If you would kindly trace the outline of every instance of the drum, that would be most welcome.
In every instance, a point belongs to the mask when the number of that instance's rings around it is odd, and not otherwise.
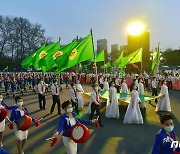
[[[32,118],[30,116],[26,115],[25,115],[21,117],[18,122],[17,125],[18,130],[26,131],[31,125],[32,123]]]
[[[6,117],[8,113],[7,109],[5,108],[1,108],[0,111],[0,122],[2,122]]]
[[[73,141],[77,143],[83,143],[88,139],[90,134],[88,128],[84,125],[80,123],[79,123],[75,125],[71,128],[70,136]]]

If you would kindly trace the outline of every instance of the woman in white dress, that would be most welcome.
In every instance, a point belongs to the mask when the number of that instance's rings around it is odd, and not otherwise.
[[[138,91],[139,95],[144,95],[144,87],[143,80],[141,77],[139,80],[138,87]],[[141,100],[140,105],[141,108],[146,108],[146,106],[144,100]],[[145,97],[143,96],[142,96],[143,98]]]
[[[84,93],[84,91],[82,85],[81,85],[79,80],[78,79],[76,85],[77,95],[78,103],[78,107],[80,110],[83,109],[84,104],[83,101],[82,93]]]
[[[123,77],[122,82],[121,89],[121,93],[123,93],[127,94],[128,92],[128,87],[126,83],[126,81]]]
[[[162,84],[160,94],[161,94],[164,96],[160,98],[158,103],[157,103],[155,111],[171,111],[170,101],[169,98],[168,87],[166,85],[166,81],[164,80],[162,80]]]
[[[126,124],[143,124],[143,119],[139,106],[139,97],[137,89],[137,87],[134,83],[132,86],[131,97],[131,99],[126,112],[125,115],[123,123]]]
[[[119,108],[118,104],[117,91],[115,87],[115,86],[114,82],[111,82],[109,92],[109,97],[107,101],[105,116],[108,118],[114,118],[118,119],[119,117]]]
[[[106,77],[104,80],[103,90],[109,90],[109,84]]]

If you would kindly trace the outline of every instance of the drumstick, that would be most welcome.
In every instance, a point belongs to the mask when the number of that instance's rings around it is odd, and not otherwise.
[[[50,140],[55,138],[56,137],[52,137],[45,140]]]
[[[100,119],[99,118],[99,116],[98,116],[96,120]]]
[[[6,116],[7,120],[11,123],[12,123],[9,118],[9,117]]]

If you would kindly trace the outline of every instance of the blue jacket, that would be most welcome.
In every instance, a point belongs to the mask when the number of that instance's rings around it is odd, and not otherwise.
[[[17,106],[14,106],[14,107],[11,112],[10,121],[13,122],[17,123],[21,117],[21,115],[20,111]],[[24,107],[24,115],[28,115],[29,117],[29,114],[28,109]],[[33,119],[33,122],[35,122],[35,119]]]
[[[180,150],[179,148],[175,149],[171,148],[171,144],[173,140],[176,140],[176,137],[173,130],[171,133],[171,136],[170,136],[166,133],[164,129],[160,129],[162,130],[159,130],[156,136],[155,142],[153,147],[152,154],[173,154],[173,152],[176,152]]]
[[[11,110],[16,107],[14,106],[9,106],[4,102],[6,101],[2,100],[1,105],[7,109],[7,110]]]
[[[60,116],[59,125],[57,131],[57,132],[61,133],[63,130],[63,136],[70,137],[70,132],[72,127],[69,121],[68,120],[69,118],[65,113]],[[76,121],[77,124],[79,120],[80,123],[87,124],[92,124],[91,120],[85,120],[78,118],[76,113],[73,112],[73,115]]]

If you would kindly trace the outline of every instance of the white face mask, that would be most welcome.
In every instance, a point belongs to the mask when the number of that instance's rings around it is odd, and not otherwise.
[[[70,108],[68,108],[67,111],[68,113],[72,113],[73,109],[72,107]]]
[[[0,98],[0,104],[2,102],[3,98]]]
[[[164,130],[168,132],[171,132],[174,128],[174,126],[164,126]]]
[[[19,107],[21,107],[23,104],[23,100],[22,102],[18,102],[17,105]]]

